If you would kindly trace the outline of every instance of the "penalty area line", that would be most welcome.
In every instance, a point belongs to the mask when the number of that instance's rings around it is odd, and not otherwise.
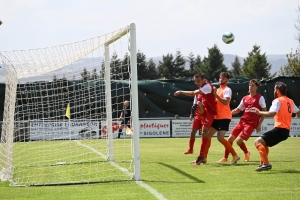
[[[135,181],[138,185],[144,188],[158,199],[161,200],[166,200],[166,198],[155,189],[150,186],[144,182],[142,181]],[[77,140],[72,140],[75,142],[79,145],[91,150],[92,151],[97,154],[101,156],[102,158],[107,160],[108,157],[104,154],[89,146],[81,143],[81,142]],[[120,166],[114,162],[110,162],[110,164],[114,166],[116,168],[125,173],[126,175],[131,176],[132,176],[132,173],[129,172],[128,169],[124,168]]]

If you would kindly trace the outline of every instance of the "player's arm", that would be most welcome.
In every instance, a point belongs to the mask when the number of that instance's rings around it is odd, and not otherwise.
[[[191,110],[190,119],[191,120],[195,117],[195,113],[198,107],[197,102],[197,98],[195,95],[194,100]]]
[[[223,95],[224,97],[225,98],[221,98],[217,93],[217,89],[215,86],[213,92],[215,96],[218,100],[219,101],[223,104],[226,105],[229,103],[231,96],[231,90],[229,91],[230,90],[224,91]]]
[[[259,132],[261,131],[261,127],[263,122],[265,118],[265,116],[261,116],[259,120],[259,122],[257,126],[256,131]],[[266,111],[266,108],[262,108],[262,111]]]
[[[232,115],[233,115],[237,114],[245,109],[243,99],[242,99],[240,103],[237,108],[236,108],[231,111]]]
[[[258,108],[252,107],[254,108],[250,108],[250,112],[253,112],[257,114],[258,115],[260,115],[266,117],[274,117],[276,115],[280,108],[280,103],[278,99],[274,99],[272,102],[272,104],[269,110],[270,111],[262,111],[264,110],[260,111]]]
[[[119,118],[121,120],[123,116],[123,112],[122,110]]]
[[[178,95],[182,94],[186,96],[194,96],[198,94],[203,94],[203,92],[201,90],[197,89],[198,90],[190,91],[184,91],[180,90],[175,92],[174,95],[174,96],[178,96]]]

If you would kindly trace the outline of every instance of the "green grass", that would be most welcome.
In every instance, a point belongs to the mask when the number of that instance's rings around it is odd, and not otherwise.
[[[259,165],[259,156],[257,151],[253,144],[254,138],[250,138],[246,144],[251,154],[251,162],[245,162],[241,159],[237,165],[223,164],[215,162],[223,156],[223,147],[214,137],[213,139],[208,159],[207,165],[193,166],[190,162],[195,159],[197,154],[191,155],[183,155],[183,151],[187,149],[188,138],[166,138],[148,139],[144,138],[140,140],[141,154],[141,173],[142,181],[154,189],[166,199],[189,199],[193,198],[202,199],[278,199],[282,200],[291,199],[291,200],[300,199],[300,138],[291,137],[287,140],[270,149],[269,158],[273,166],[272,170],[260,172],[253,171]],[[157,198],[134,181],[120,181],[83,185],[75,185],[19,187],[10,187],[8,182],[0,182],[0,199],[31,199],[35,200],[40,199],[54,200],[63,199],[155,199]],[[201,139],[197,139],[195,145],[195,152],[198,152],[199,146]],[[234,145],[237,152],[242,158],[242,151]]]

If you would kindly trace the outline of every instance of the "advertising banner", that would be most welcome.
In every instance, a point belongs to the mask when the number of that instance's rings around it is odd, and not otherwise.
[[[170,120],[140,120],[140,137],[154,138],[157,137],[171,137],[170,130]],[[134,133],[132,134],[135,134],[134,130],[133,131]]]
[[[73,121],[67,122],[56,122],[32,121],[34,122],[30,122],[30,140],[48,140],[71,139],[82,139],[95,138],[99,138],[99,122],[97,121],[93,121],[71,122]]]

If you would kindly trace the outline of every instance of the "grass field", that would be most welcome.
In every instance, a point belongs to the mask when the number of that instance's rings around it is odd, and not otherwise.
[[[187,149],[188,138],[172,138],[148,139],[144,138],[140,140],[141,154],[141,182],[129,181],[110,182],[84,185],[80,185],[17,187],[10,187],[8,182],[0,182],[0,199],[27,199],[38,200],[45,199],[49,200],[68,199],[172,199],[190,199],[194,198],[201,199],[278,199],[290,200],[300,199],[300,138],[290,137],[289,139],[270,149],[270,153],[269,158],[273,166],[272,170],[260,172],[253,171],[259,165],[259,158],[258,153],[253,144],[254,138],[250,138],[246,144],[251,154],[251,158],[250,162],[239,161],[236,165],[222,164],[215,162],[223,156],[223,147],[214,137],[212,142],[207,165],[194,166],[190,163],[198,155],[183,155],[183,151]],[[197,138],[195,148],[197,153],[199,148],[200,139]],[[237,152],[242,158],[242,151],[234,145]]]

